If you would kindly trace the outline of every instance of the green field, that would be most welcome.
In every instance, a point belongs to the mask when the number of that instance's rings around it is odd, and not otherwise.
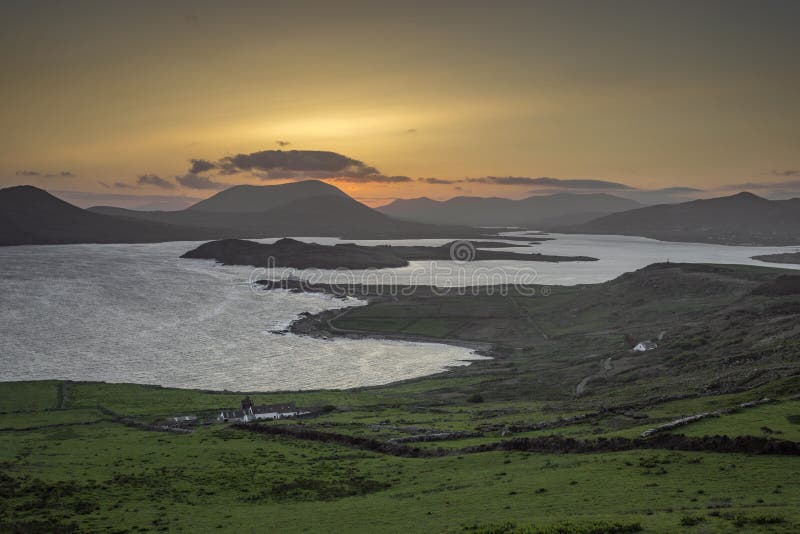
[[[86,406],[92,402],[116,401],[132,408],[124,413],[146,424],[167,415],[235,403],[241,396],[127,385],[69,384],[67,390],[75,405],[58,410],[46,405],[35,411],[8,411],[17,406],[9,392],[20,391],[21,384],[0,384],[2,488],[2,530],[53,531],[73,525],[88,531],[204,531],[213,530],[311,532],[459,532],[470,526],[508,523],[539,528],[571,522],[571,527],[640,525],[644,532],[673,532],[697,521],[690,531],[726,532],[746,523],[748,531],[794,532],[800,524],[800,456],[639,450],[599,454],[541,454],[522,452],[462,453],[461,447],[507,439],[488,431],[483,437],[419,445],[452,448],[454,452],[438,458],[401,458],[342,445],[257,434],[222,425],[203,426],[186,435],[126,426]],[[426,395],[448,383],[439,378],[391,387],[321,394],[275,394],[264,397],[274,401],[333,401],[336,409],[304,421],[304,425],[347,434],[387,439],[408,434],[408,427],[472,431],[489,422],[523,420],[538,421],[569,415],[537,402],[426,403]],[[780,399],[772,403],[685,427],[681,433],[703,433],[705,424],[715,433],[745,435],[766,425],[786,439],[795,437],[798,400]],[[649,413],[656,418],[738,402],[742,395],[659,404]],[[609,432],[613,415],[593,423],[545,431],[591,436]],[[26,383],[25,390],[38,396],[54,388],[52,383]]]
[[[732,532],[798,532],[800,523],[800,296],[764,297],[755,290],[776,276],[773,270],[672,266],[627,275],[607,284],[559,289],[549,297],[436,297],[424,294],[357,307],[334,321],[337,329],[491,343],[493,358],[430,377],[385,386],[339,391],[250,393],[256,403],[294,403],[314,410],[312,417],[239,426],[213,422],[163,431],[171,415],[213,416],[219,409],[237,407],[244,393],[183,390],[142,385],[65,382],[0,383],[0,532],[142,532],[146,531],[331,532]],[[641,432],[677,419],[706,412],[720,413],[644,440]],[[657,350],[641,354],[630,353],[631,340],[656,339],[663,331]],[[739,405],[769,398],[753,408]],[[623,444],[617,449],[599,449],[609,443]]]

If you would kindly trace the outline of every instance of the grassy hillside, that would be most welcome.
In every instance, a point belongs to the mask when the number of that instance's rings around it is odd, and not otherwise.
[[[243,394],[172,389],[143,385],[58,382],[0,383],[0,530],[13,532],[134,531],[427,532],[796,532],[800,527],[800,378],[798,339],[800,295],[770,292],[783,271],[729,266],[657,265],[605,284],[553,289],[549,296],[434,296],[426,293],[375,302],[337,317],[308,319],[305,326],[330,327],[329,335],[391,334],[493,344],[492,359],[431,377],[386,386],[340,391],[284,392],[252,395],[256,404],[292,402],[317,409],[312,417],[248,425],[206,424],[155,432],[172,415],[213,415],[218,408],[236,408]],[[642,432],[699,413],[706,417],[641,439]],[[636,355],[628,351],[634,341],[659,338],[657,349]]]
[[[241,396],[125,385],[69,384],[67,407],[11,413],[6,409],[16,406],[8,392],[20,386],[3,383],[0,388],[2,407],[0,439],[2,531],[68,531],[71,525],[82,530],[127,532],[154,530],[186,531],[239,530],[373,532],[377,528],[389,532],[508,532],[496,528],[508,523],[539,528],[569,524],[569,532],[592,526],[591,532],[673,532],[690,524],[705,532],[727,532],[739,526],[749,531],[794,532],[800,524],[799,457],[659,450],[634,450],[597,454],[547,454],[518,451],[462,452],[456,447],[513,439],[487,431],[484,437],[457,442],[419,443],[419,448],[451,448],[454,452],[434,457],[406,458],[330,443],[259,434],[223,425],[202,426],[189,434],[155,432],[120,423],[97,410],[95,403],[106,402],[146,423],[166,415],[237,403]],[[349,392],[260,395],[258,401],[334,402],[336,410],[303,422],[307,426],[386,440],[428,428],[473,430],[504,422],[553,420],[574,412],[563,407],[532,401],[474,403],[457,399],[470,383],[458,379],[433,378],[405,385]],[[734,435],[758,431],[753,425],[762,422],[787,437],[795,437],[800,415],[796,400],[782,399],[754,410],[755,424],[746,411],[716,420],[714,432]],[[652,405],[641,412],[658,420],[741,401],[746,395],[731,395]],[[609,414],[595,421],[540,432],[594,437],[618,433],[620,414]],[[25,387],[48,398],[59,385],[36,382]],[[29,423],[25,430],[8,428],[25,420]],[[450,392],[453,398],[445,403],[439,399]],[[751,398],[773,392],[760,389]]]

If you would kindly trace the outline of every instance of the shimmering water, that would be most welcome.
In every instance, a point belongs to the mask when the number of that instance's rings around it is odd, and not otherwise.
[[[268,333],[272,330],[286,327],[301,311],[315,312],[354,304],[315,294],[253,291],[247,283],[250,268],[219,266],[209,261],[179,259],[179,255],[198,244],[186,242],[142,245],[91,245],[0,247],[0,376],[1,380],[64,379],[143,383],[192,388],[247,390],[273,390],[353,387],[385,383],[435,373],[477,357],[465,348],[441,345],[378,340],[326,340]]]
[[[285,327],[303,311],[314,312],[360,303],[333,299],[322,295],[254,291],[248,281],[254,277],[252,268],[215,265],[212,261],[178,259],[181,254],[199,243],[177,242],[160,244],[0,247],[0,380],[63,379],[145,383],[179,387],[244,390],[268,390],[340,388],[379,384],[431,374],[476,358],[468,349],[442,345],[379,340],[325,340],[269,333]],[[458,264],[451,262],[414,262],[409,267],[372,272],[356,271],[343,274],[354,281],[466,285],[498,280],[479,276],[488,269],[508,278],[524,273],[526,282],[557,285],[601,282],[657,261],[765,264],[748,258],[754,255],[795,250],[799,247],[741,247],[661,242],[649,239],[614,236],[555,236],[557,240],[511,251],[598,257],[598,262],[558,263],[499,261]],[[397,244],[444,244],[446,240],[393,241]],[[337,242],[329,238],[300,238],[321,243]],[[331,272],[316,272],[316,279],[331,278]],[[366,245],[383,241],[358,241]]]

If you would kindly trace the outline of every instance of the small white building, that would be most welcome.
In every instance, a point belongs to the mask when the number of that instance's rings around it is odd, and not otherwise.
[[[217,418],[218,421],[231,422],[248,422],[258,420],[275,420],[290,417],[295,417],[311,413],[296,407],[293,403],[287,404],[257,406],[247,397],[241,402],[241,409],[237,410],[222,410]]]
[[[637,344],[632,350],[638,352],[643,352],[656,349],[657,348],[657,344],[653,342],[648,340],[649,341],[642,341]]]

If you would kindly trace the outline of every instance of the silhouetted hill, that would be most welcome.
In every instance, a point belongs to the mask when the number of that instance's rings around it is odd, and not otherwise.
[[[730,196],[673,204],[652,206],[608,215],[583,224],[561,228],[557,230],[572,233],[632,235],[654,238],[662,240],[747,245],[790,245],[800,243],[800,199],[780,200],[769,200],[747,192]]]
[[[533,196],[519,200],[492,197],[488,198],[463,196],[444,201],[436,201],[426,197],[414,199],[400,199],[376,209],[381,212],[394,217],[415,221],[438,224],[459,224],[488,227],[497,226],[510,226],[543,228],[553,223],[560,224],[577,224],[598,216],[638,207],[642,205],[632,200],[605,194],[580,194],[560,193],[555,195]]]
[[[429,237],[469,237],[479,235],[476,230],[463,226],[437,226],[398,220],[378,212],[353,199],[337,188],[315,180],[269,186],[234,186],[182,211],[153,211],[147,212],[100,206],[89,208],[93,212],[183,226],[211,227],[227,229],[225,237],[236,238],[276,237],[285,235],[344,236],[352,238]],[[224,208],[232,211],[219,211]]]
[[[248,240],[230,239],[209,242],[183,254],[182,258],[211,259],[227,264],[244,265],[262,267],[280,267],[334,269],[357,269],[403,267],[414,261],[453,260],[451,248],[455,241],[441,246],[365,246],[349,243],[330,245],[303,242],[287,238],[283,238],[272,244],[262,244]],[[472,249],[475,255],[472,261],[491,260],[542,261],[550,262],[571,261],[596,261],[596,258],[581,256],[573,257],[511,252],[498,250],[486,250],[481,247],[498,245],[494,243],[473,242]]]
[[[84,210],[57,198],[43,190],[32,186],[17,186],[0,190],[0,245],[79,243],[152,242],[175,240],[199,240],[212,235],[223,236],[223,231],[206,228],[191,228],[155,222],[114,217]]]
[[[308,180],[283,184],[262,186],[248,185],[239,185],[231,187],[216,194],[187,208],[187,211],[206,211],[234,213],[239,212],[261,212],[305,198],[328,196],[348,197],[343,191],[327,183],[316,180]]]

